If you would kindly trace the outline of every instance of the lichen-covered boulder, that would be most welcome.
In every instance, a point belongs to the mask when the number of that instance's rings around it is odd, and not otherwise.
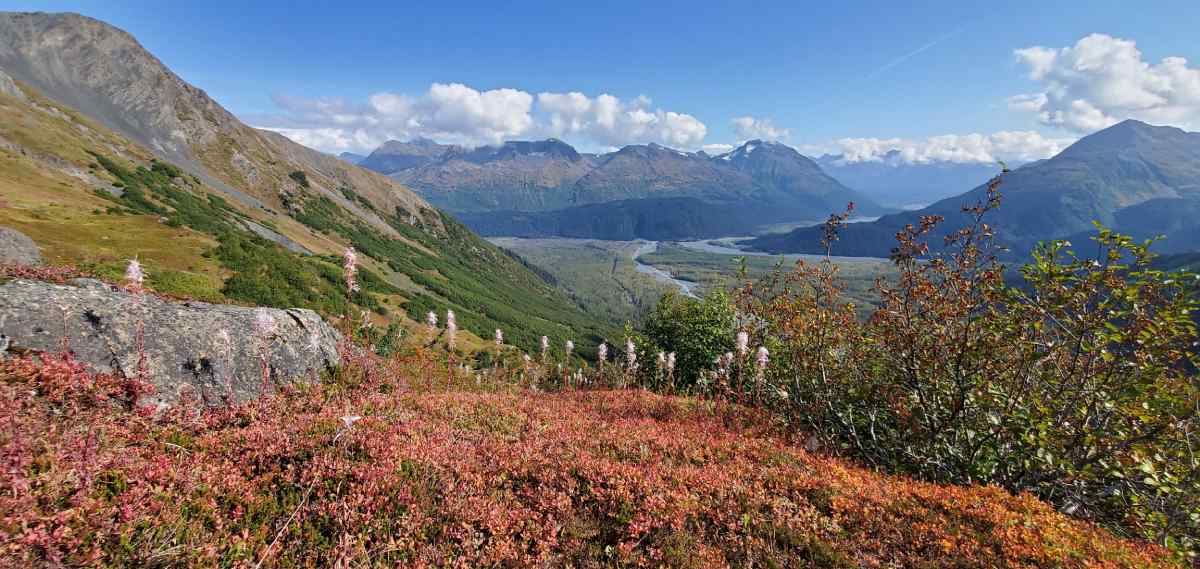
[[[7,343],[8,351],[60,351],[65,343],[78,359],[90,365],[94,370],[136,376],[144,353],[145,376],[157,389],[141,404],[171,404],[190,387],[191,393],[213,404],[228,395],[243,402],[285,382],[309,382],[338,361],[339,333],[312,310],[253,308],[195,302],[172,302],[147,294],[132,294],[96,281],[81,279],[65,285],[19,279],[0,285],[0,345]]]
[[[0,226],[0,264],[40,265],[42,261],[40,250],[33,240],[27,236],[11,228]]]

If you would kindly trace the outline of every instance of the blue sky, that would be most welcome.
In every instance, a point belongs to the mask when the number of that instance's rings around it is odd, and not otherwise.
[[[1067,1],[781,2],[404,2],[375,3],[51,1],[0,3],[6,9],[81,12],[128,30],[171,68],[251,124],[279,128],[322,150],[367,150],[382,137],[427,135],[450,142],[473,144],[554,134],[590,151],[649,140],[690,149],[735,142],[753,136],[778,139],[813,153],[826,150],[872,153],[883,147],[909,145],[913,155],[1004,154],[1024,149],[1043,154],[1105,123],[1130,116],[1194,127],[1200,103],[1189,98],[1192,78],[1200,91],[1200,1]],[[1100,53],[1101,66],[1076,77],[1070,69],[1089,60],[1084,53]],[[1071,52],[1029,52],[1021,59],[1013,51],[1036,46]],[[994,132],[1023,132],[1025,138],[993,139]],[[1165,57],[1185,57],[1187,64],[1159,66]],[[1106,35],[1082,48],[1076,43],[1096,33]],[[616,97],[607,101],[608,116],[599,111],[602,93]],[[983,139],[929,139],[975,133]]]

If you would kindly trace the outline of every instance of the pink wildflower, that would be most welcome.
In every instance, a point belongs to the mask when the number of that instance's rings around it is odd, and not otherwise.
[[[343,266],[345,283],[349,292],[353,293],[360,290],[357,280],[357,256],[354,247],[348,247],[345,251],[343,257],[344,262]]]

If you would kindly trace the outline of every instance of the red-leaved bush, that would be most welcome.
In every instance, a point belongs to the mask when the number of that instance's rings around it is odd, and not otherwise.
[[[1125,541],[1087,523],[1067,518],[1028,494],[1015,496],[995,487],[945,486],[878,474],[837,459],[806,453],[764,413],[690,398],[663,397],[638,390],[566,390],[549,394],[518,387],[477,387],[475,378],[433,371],[420,359],[380,359],[358,349],[335,376],[236,406],[207,408],[185,402],[156,414],[133,407],[143,385],[127,379],[90,373],[68,356],[23,357],[0,362],[0,566],[364,567],[369,566],[918,567],[1173,567],[1167,552],[1155,546]]]

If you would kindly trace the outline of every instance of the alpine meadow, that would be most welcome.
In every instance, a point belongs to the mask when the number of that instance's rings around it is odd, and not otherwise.
[[[323,5],[286,3],[15,1],[0,4],[0,498],[0,567],[226,567],[1135,568],[1200,567],[1200,65],[1200,5],[1180,0],[1121,3],[1002,1],[810,4],[713,2]]]

